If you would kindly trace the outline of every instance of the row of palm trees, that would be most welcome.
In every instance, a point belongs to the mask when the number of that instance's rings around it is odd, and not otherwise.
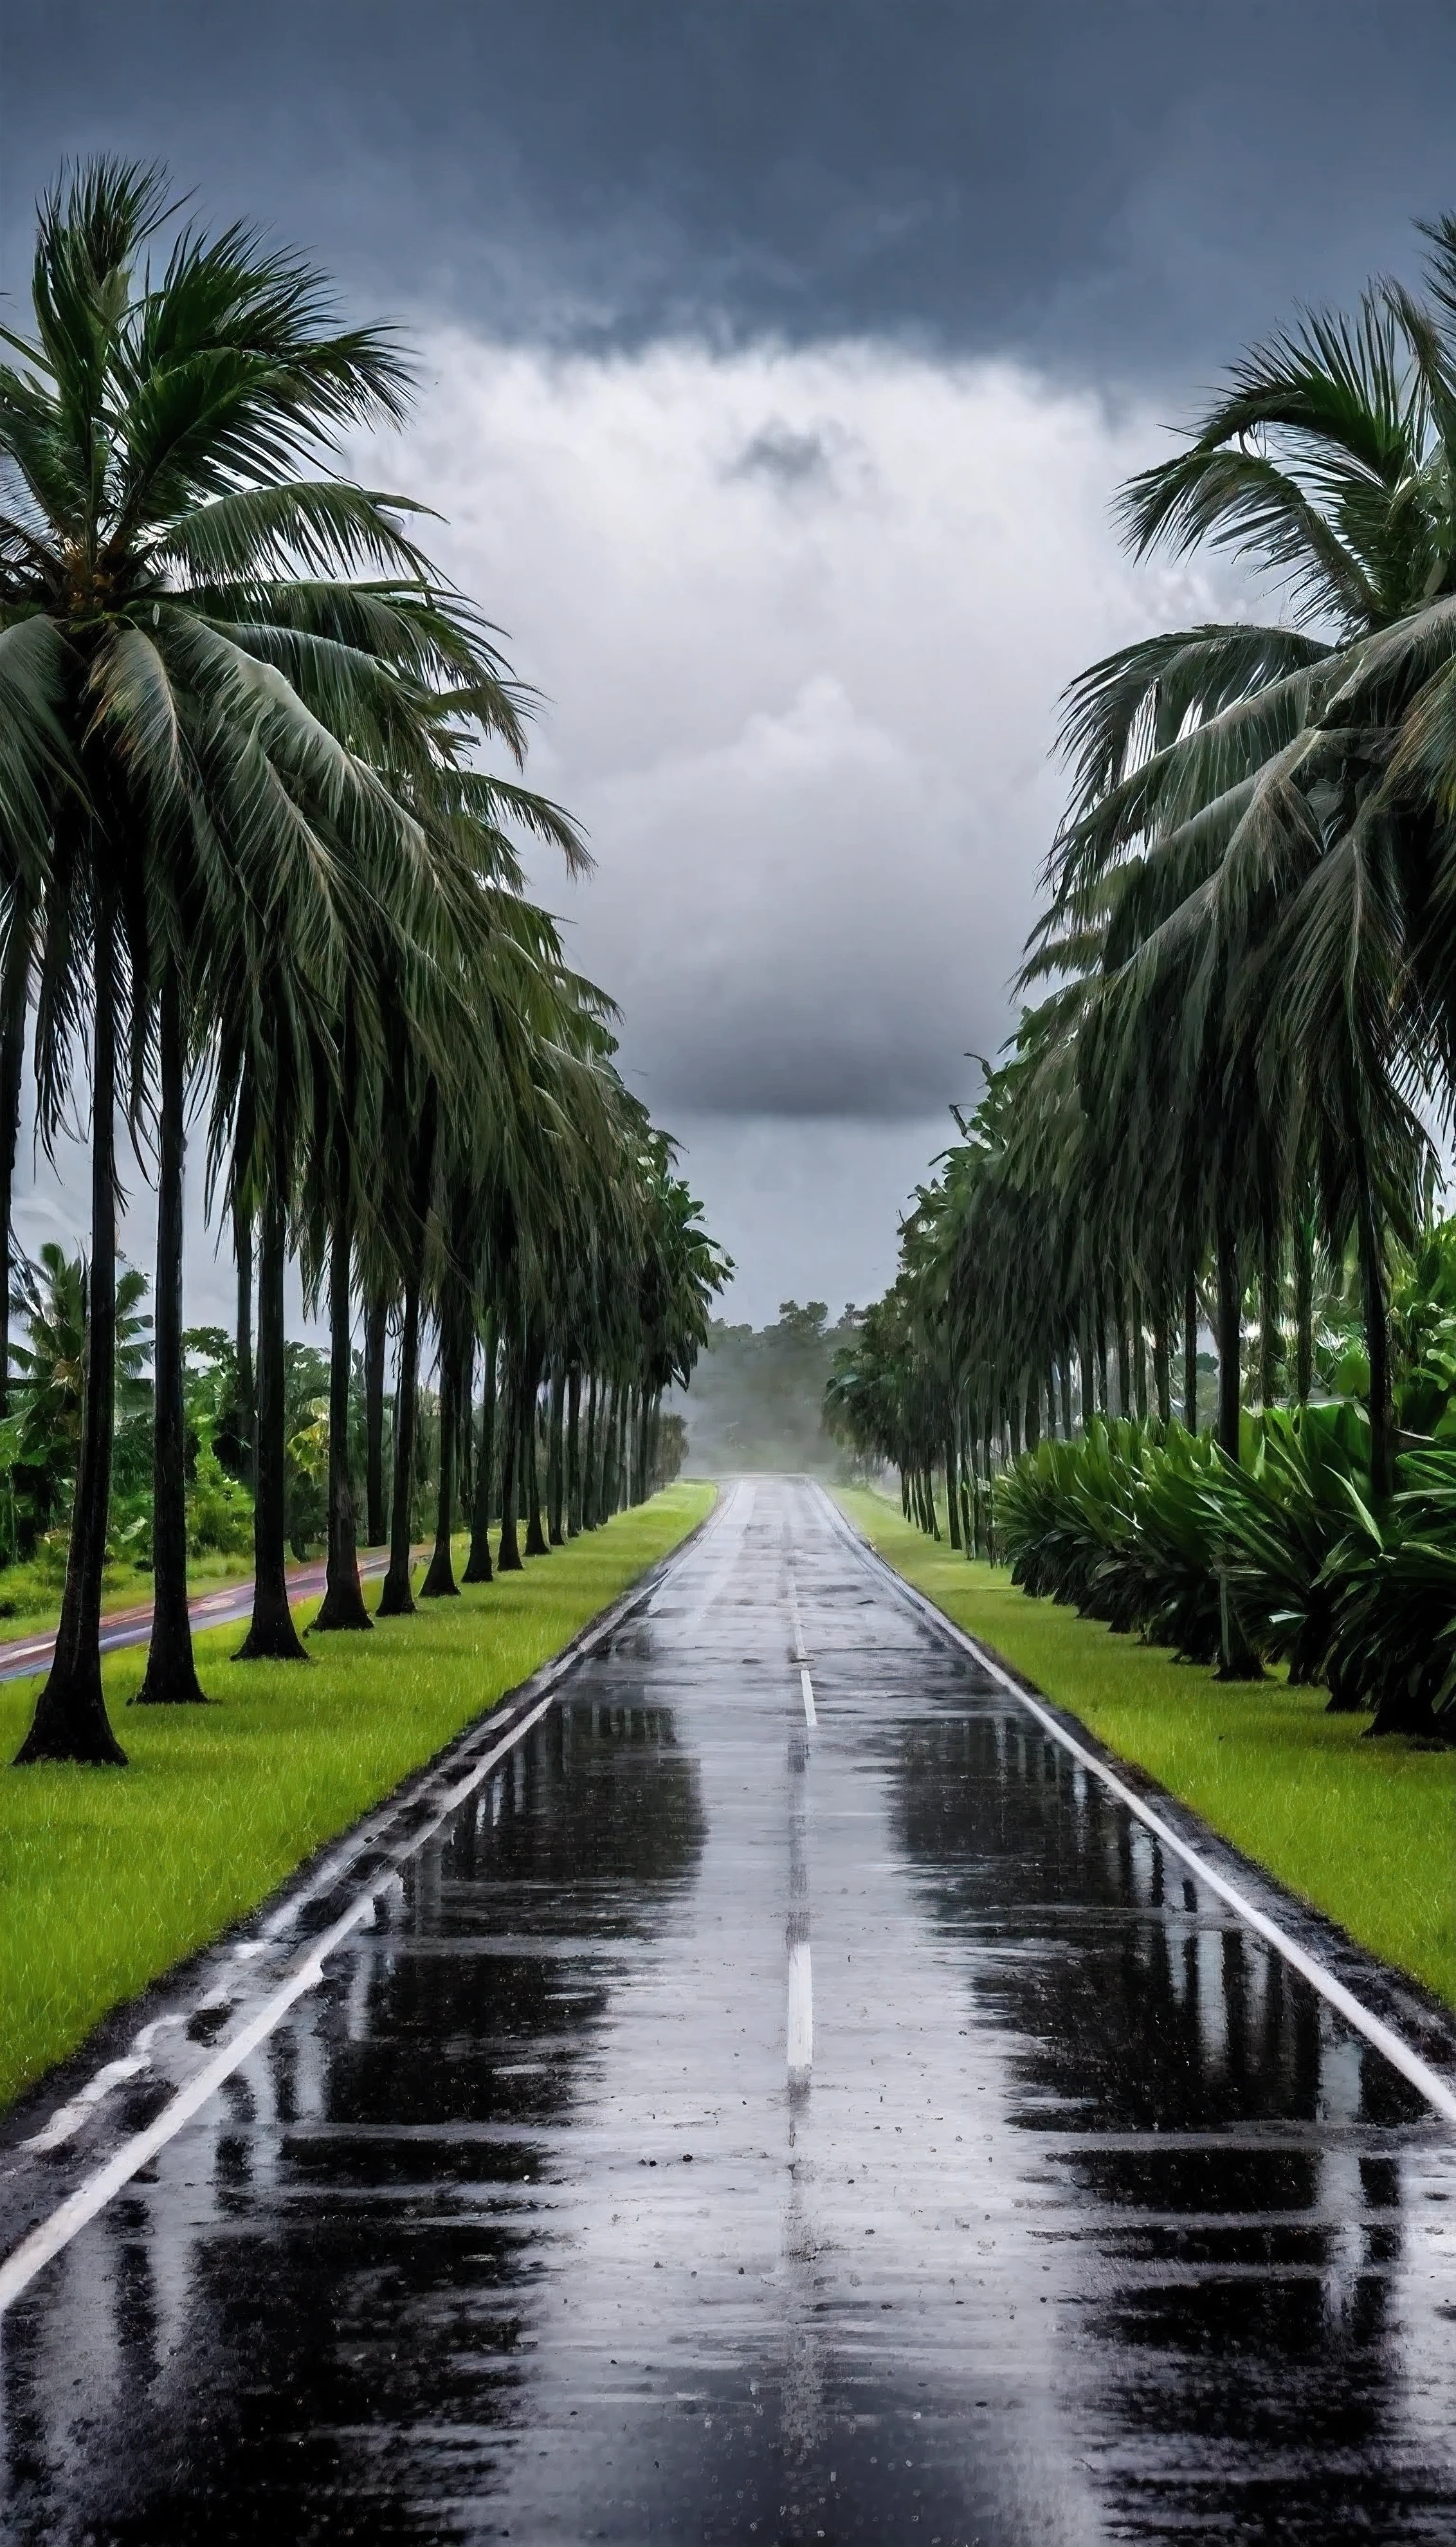
[[[1372,283],[1352,315],[1307,315],[1244,357],[1175,453],[1123,487],[1120,511],[1133,554],[1215,552],[1239,561],[1279,596],[1276,617],[1195,625],[1143,638],[1089,667],[1067,690],[1062,740],[1072,781],[1019,986],[1027,1006],[1014,1044],[904,1226],[900,1275],[835,1379],[835,1418],[857,1446],[900,1464],[909,1507],[928,1514],[932,1466],[976,1488],[999,1457],[1102,1410],[1196,1416],[1199,1330],[1217,1350],[1217,1441],[1237,1457],[1242,1396],[1307,1398],[1312,1384],[1317,1268],[1356,1265],[1367,1353],[1372,1490],[1378,1504],[1393,1492],[1397,1446],[1389,1336],[1391,1252],[1423,1224],[1436,1166],[1430,1127],[1450,1118],[1456,1067],[1456,217],[1428,228],[1424,289]]]
[[[390,1611],[410,1607],[408,1521],[421,1354],[434,1337],[447,1412],[434,1590],[445,1589],[456,1449],[469,1415],[476,1337],[486,1336],[483,1422],[522,1450],[475,1463],[503,1477],[509,1564],[523,1464],[531,1544],[535,1407],[544,1380],[573,1408],[585,1378],[588,1464],[631,1421],[641,1474],[666,1380],[687,1374],[724,1270],[653,1127],[614,1071],[611,1003],[566,966],[555,925],[524,892],[522,839],[587,864],[579,834],[561,810],[520,783],[529,707],[478,611],[435,571],[415,536],[421,507],[342,474],[341,438],[404,414],[409,369],[389,330],[342,324],[316,272],[238,226],[212,236],[181,220],[156,169],[97,160],[40,206],[31,336],[0,335],[0,1243],[9,1253],[15,1153],[29,1052],[40,1137],[49,1146],[83,1094],[91,1127],[89,1325],[81,1443],[59,1635],[21,1759],[122,1760],[103,1699],[98,1638],[115,1409],[119,1123],[156,1178],[154,1622],[142,1700],[199,1699],[187,1610],[182,1330],[183,1189],[189,1124],[201,1122],[208,1190],[231,1215],[245,1314],[238,1323],[243,1401],[254,1408],[256,1594],[245,1655],[299,1655],[285,1578],[284,1282],[291,1253],[327,1317],[331,1352],[327,1585],[317,1628],[365,1628],[347,1405],[357,1304],[376,1395],[390,1319],[398,1328]]]

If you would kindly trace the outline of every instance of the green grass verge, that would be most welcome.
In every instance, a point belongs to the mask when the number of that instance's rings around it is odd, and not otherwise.
[[[1268,1684],[1220,1686],[1210,1673],[1015,1588],[1005,1573],[931,1542],[902,1520],[899,1507],[878,1494],[848,1489],[837,1498],[856,1525],[890,1562],[949,1616],[1079,1719],[1124,1760],[1135,1762],[1236,1845],[1373,1951],[1456,2004],[1456,1753],[1420,1751],[1400,1741],[1362,1742],[1365,1718],[1328,1715],[1323,1691]]]
[[[713,1505],[714,1487],[685,1481],[514,1575],[420,1609],[415,1618],[379,1623],[373,1633],[316,1639],[310,1664],[231,1664],[238,1625],[198,1637],[199,1666],[214,1707],[124,1712],[142,1675],[144,1647],[119,1653],[106,1664],[107,1699],[131,1764],[125,1771],[50,1767],[0,1770],[0,2104],[76,2047],[101,2016],[257,1905],[313,1849],[348,1826],[466,1725],[525,1679],[686,1535]],[[12,1759],[34,1707],[36,1680],[0,1686],[0,1759]]]

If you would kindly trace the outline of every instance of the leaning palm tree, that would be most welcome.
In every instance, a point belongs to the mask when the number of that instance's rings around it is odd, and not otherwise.
[[[310,864],[317,844],[297,808],[307,797],[353,819],[386,820],[385,799],[248,632],[299,615],[300,566],[349,559],[415,574],[396,506],[331,477],[300,483],[297,469],[347,425],[400,412],[404,370],[387,336],[335,323],[314,275],[236,228],[211,239],[184,229],[157,272],[140,263],[169,214],[158,171],[101,161],[43,203],[33,283],[35,340],[5,337],[14,361],[0,367],[0,460],[7,504],[0,530],[0,631],[25,638],[35,696],[32,758],[48,747],[53,762],[40,890],[38,1062],[42,1132],[54,1134],[78,1039],[90,1050],[92,1162],[91,1332],[83,1444],[56,1659],[20,1756],[120,1760],[100,1689],[99,1619],[111,1459],[117,1200],[113,1122],[125,1051],[142,1049],[156,999],[203,916],[224,925],[240,889],[265,903],[288,868]],[[176,1109],[186,1055],[168,1017],[163,1156],[180,1175]],[[7,826],[8,854],[18,874],[24,832]],[[176,1375],[158,1369],[159,1399],[173,1392]]]
[[[0,367],[0,455],[9,506],[0,522],[0,686],[13,726],[0,756],[1,882],[14,912],[28,896],[38,910],[35,966],[41,1129],[54,1134],[77,1047],[89,1048],[92,1127],[92,1311],[95,1336],[71,1554],[55,1661],[22,1756],[121,1757],[102,1703],[97,1629],[110,1458],[116,1198],[113,1117],[128,1050],[132,1110],[145,1112],[153,1054],[160,1084],[161,1223],[177,1230],[187,1065],[206,1047],[206,1016],[189,1044],[189,953],[200,944],[237,942],[240,911],[257,923],[241,942],[265,948],[276,924],[302,928],[305,963],[346,939],[361,891],[387,869],[429,866],[427,837],[379,769],[433,762],[440,694],[457,694],[463,721],[503,695],[480,625],[435,581],[402,528],[411,506],[347,483],[330,464],[342,430],[402,413],[405,368],[387,332],[339,326],[316,275],[237,228],[211,239],[183,229],[155,272],[141,262],[169,216],[157,171],[101,162],[43,204],[33,288],[35,341],[6,337],[14,362]],[[194,1695],[174,1496],[163,1498],[157,1628],[181,1684],[148,1695]],[[158,1407],[175,1411],[177,1319],[159,1305]],[[178,1251],[170,1244],[163,1279],[175,1289]]]
[[[1271,1138],[1243,1209],[1254,1245],[1315,1182],[1330,1246],[1358,1239],[1370,1342],[1375,1488],[1388,1492],[1395,1447],[1384,1343],[1386,1232],[1410,1222],[1424,1164],[1417,1108],[1434,1067],[1456,1055],[1456,945],[1450,923],[1449,746],[1456,666],[1456,220],[1432,229],[1427,303],[1392,285],[1367,292],[1353,319],[1311,317],[1247,357],[1185,449],[1130,483],[1123,505],[1134,550],[1225,548],[1284,583],[1288,618],[1275,626],[1196,627],[1145,641],[1094,666],[1070,691],[1066,737],[1074,764],[1073,797],[1052,860],[1052,928],[1111,898],[1120,905],[1121,1029],[1136,1041],[1144,1002],[1160,1005],[1181,973],[1180,1106],[1208,1120],[1266,1090]]]

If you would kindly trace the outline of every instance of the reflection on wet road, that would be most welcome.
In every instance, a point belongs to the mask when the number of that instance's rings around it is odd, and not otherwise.
[[[653,1597],[378,1905],[269,2043],[30,2288],[4,2325],[5,2535],[24,2542],[337,2541],[925,2541],[927,2547],[1077,2547],[1092,2541],[1456,2540],[1456,2154],[1413,2093],[995,1687],[902,1607],[812,1487],[759,1479],[736,1487]]]

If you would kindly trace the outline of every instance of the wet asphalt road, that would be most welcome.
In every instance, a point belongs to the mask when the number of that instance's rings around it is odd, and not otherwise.
[[[379,1904],[275,2036],[28,2291],[4,2324],[6,2539],[166,2547],[177,2541],[914,2541],[944,2547],[1084,2547],[1095,2541],[1456,2542],[1456,2152],[1412,2089],[1182,1871],[1008,1697],[911,1616],[810,1486],[762,1479],[736,1486],[655,1594]]]

